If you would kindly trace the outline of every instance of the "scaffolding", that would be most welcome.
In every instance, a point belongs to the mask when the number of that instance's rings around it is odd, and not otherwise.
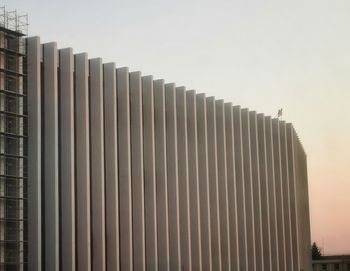
[[[25,64],[26,59],[24,37],[28,31],[27,15],[19,16],[16,11],[6,11],[3,6],[0,10],[0,249],[0,270],[8,271],[11,270],[26,270],[27,254],[27,108],[27,102]]]
[[[1,7],[0,8],[0,27],[6,29],[6,30],[15,32],[24,36],[29,34],[28,33],[28,16],[27,14],[23,14],[19,15],[16,10],[11,11],[7,11],[5,7],[3,6]]]

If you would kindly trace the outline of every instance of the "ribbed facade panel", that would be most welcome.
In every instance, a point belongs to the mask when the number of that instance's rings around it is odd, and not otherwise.
[[[169,239],[169,227],[168,194],[167,161],[166,140],[165,93],[164,80],[156,80],[154,83],[154,88],[155,134],[155,150],[156,172],[157,214],[157,226],[158,264],[159,270],[170,270],[169,261],[170,256]]]
[[[104,150],[104,139],[103,96],[103,79],[102,60],[98,58],[89,61],[89,73],[90,71],[89,82],[90,108],[90,139],[91,187],[91,213],[92,257],[92,271],[104,271],[106,267],[105,214],[105,179]]]
[[[57,73],[58,65],[58,52],[56,43],[43,44],[43,63],[42,67],[43,73],[43,83],[42,87],[43,103],[43,111],[44,127],[43,131],[44,147],[43,173],[44,193],[44,222],[45,258],[44,265],[46,270],[59,271],[59,203],[58,196],[59,198],[58,149],[58,77]]]
[[[233,114],[234,146],[235,168],[236,180],[235,178],[236,185],[237,207],[237,220],[238,242],[238,246],[239,270],[248,271],[248,263],[250,259],[248,259],[247,242],[247,234],[248,236],[246,225],[247,225],[246,218],[246,207],[245,197],[244,173],[243,152],[242,129],[242,121],[241,110],[240,106],[233,106]]]
[[[75,106],[75,152],[76,188],[76,220],[77,264],[77,271],[91,271],[91,222],[90,179],[90,153],[89,102],[89,82],[88,61],[87,54],[81,54],[75,55]]]
[[[143,144],[144,148],[143,152],[144,164],[144,174],[145,220],[145,224],[146,264],[147,270],[158,270],[157,230],[156,187],[156,175],[155,152],[155,138],[154,107],[154,101],[153,78],[152,76],[146,76],[142,78],[143,111]]]
[[[29,221],[28,266],[30,271],[147,270],[184,270],[291,271],[310,270],[310,239],[306,155],[292,125],[214,98],[165,83],[150,76],[142,77],[140,72],[129,72],[128,68],[117,68],[114,63],[103,64],[101,59],[88,59],[87,53],[74,55],[72,49],[58,50],[55,43],[44,44],[41,57],[39,38],[28,38],[28,60],[29,188]]]
[[[265,125],[265,119],[263,114],[257,114],[257,135],[258,133],[257,141],[259,153],[258,157],[260,184],[261,209],[262,239],[263,259],[264,265],[264,270],[272,270],[271,244],[270,219],[269,189],[270,189],[268,181],[267,160],[266,140]]]
[[[131,147],[131,166],[132,214],[133,244],[133,252],[134,270],[145,270],[145,236],[144,191],[144,179],[143,156],[143,136],[142,113],[142,93],[141,72],[133,72],[129,74],[130,82],[130,123],[131,129],[130,131],[131,139],[130,143]]]
[[[239,239],[238,232],[237,191],[236,179],[235,160],[234,126],[233,113],[233,108],[231,103],[225,103],[225,122],[226,152],[227,180],[228,202],[229,223],[230,245],[230,250],[231,270],[239,270],[240,263],[239,252],[239,246],[238,241]]]
[[[188,163],[189,185],[189,193],[190,215],[191,248],[192,266],[192,270],[203,270],[202,261],[202,248],[201,231],[202,233],[200,210],[199,178],[198,171],[198,143],[197,120],[196,110],[197,106],[196,99],[196,95],[195,91],[187,91],[186,96],[186,102],[187,118],[185,121],[187,125],[188,149]]]
[[[284,214],[285,236],[286,258],[286,267],[287,271],[291,271],[294,270],[293,261],[292,259],[294,258],[292,248],[291,223],[290,200],[289,181],[288,163],[286,135],[286,125],[284,121],[281,121],[280,124],[281,159],[282,178],[283,186],[283,194]]]
[[[229,207],[228,202],[228,194],[227,175],[226,152],[226,145],[225,122],[225,115],[224,100],[219,100],[215,102],[216,112],[216,122],[217,154],[218,185],[219,208],[219,212],[221,248],[222,270],[231,270],[230,233],[230,228],[228,210]]]
[[[211,232],[210,213],[209,190],[208,164],[207,135],[207,115],[206,98],[204,94],[197,94],[196,101],[197,112],[196,113],[197,120],[198,152],[198,168],[200,199],[200,215],[201,223],[202,265],[203,270],[213,270],[212,259],[212,248],[211,243],[212,237]]]
[[[280,131],[280,124],[278,119],[272,119],[272,131],[273,149],[273,153],[275,184],[276,206],[277,227],[278,243],[279,267],[279,271],[286,271],[286,252],[285,245],[286,247],[285,236],[285,232],[284,213],[285,211],[283,197],[283,186],[287,184],[282,183],[282,172],[281,155],[280,150],[281,152]]]
[[[254,207],[253,194],[252,169],[251,148],[250,122],[248,109],[241,109],[241,116],[242,138],[243,169],[244,173],[243,183],[244,187],[245,199],[246,221],[246,229],[247,235],[246,240],[247,244],[247,248],[248,270],[256,271],[256,255],[255,234],[256,236],[255,227]]]
[[[258,140],[257,117],[256,112],[252,111],[253,112],[249,112],[249,118],[250,140],[251,161],[252,179],[253,202],[254,212],[254,220],[255,242],[256,268],[258,270],[263,271],[265,266],[264,263],[264,259],[262,235],[261,199],[262,198],[261,193],[261,183],[259,167],[259,155]]]
[[[296,196],[296,177],[295,160],[294,139],[293,128],[291,124],[287,124],[287,145],[288,165],[289,181],[290,195],[291,217],[291,234],[292,236],[291,243],[293,254],[293,265],[295,270],[300,270],[299,242],[298,237],[299,235],[297,226],[298,228],[297,205],[298,207]]]
[[[211,233],[212,260],[213,270],[222,271],[221,245],[220,227],[219,208],[219,198],[218,183],[217,160],[217,149],[216,126],[216,121],[215,98],[213,97],[206,98],[207,120],[207,139],[208,161],[208,168],[209,190],[210,213]]]
[[[176,119],[177,131],[178,163],[178,171],[179,193],[179,210],[180,232],[181,266],[182,270],[191,270],[192,265],[191,246],[190,218],[189,201],[189,187],[188,164],[188,149],[187,126],[187,115],[186,92],[185,87],[176,87]]]
[[[69,48],[67,49],[59,50],[59,61],[60,65],[59,76],[59,131],[60,138],[59,143],[60,153],[59,157],[60,165],[60,201],[61,223],[61,245],[60,249],[61,253],[61,264],[63,270],[72,271],[76,271],[76,256],[75,252],[76,246],[76,237],[75,228],[76,224],[75,213],[75,162],[74,121],[74,65],[73,50]]]
[[[42,128],[41,103],[41,86],[40,57],[40,38],[36,37],[27,38],[27,50],[28,54],[27,61],[28,81],[27,85],[28,97],[28,181],[31,185],[28,185],[28,195],[29,199],[28,204],[28,215],[29,219],[28,228],[28,271],[39,271],[43,270],[42,265],[42,253],[43,249],[42,242],[42,184],[41,167],[42,157],[41,132]]]
[[[165,85],[165,108],[166,130],[166,140],[167,162],[167,184],[169,225],[169,260],[170,270],[181,270],[182,266],[181,262],[180,243],[179,199],[178,167],[177,133],[176,112],[176,99],[175,84],[170,83]]]
[[[267,176],[267,186],[269,187],[268,191],[269,209],[269,216],[270,234],[271,260],[271,271],[279,271],[279,263],[280,261],[278,255],[279,248],[278,245],[277,218],[276,195],[275,182],[274,163],[274,159],[272,129],[272,122],[271,117],[265,117],[265,140],[266,154]]]
[[[118,159],[119,181],[119,199],[120,233],[119,231],[120,239],[120,269],[131,271],[133,270],[133,231],[132,216],[133,212],[132,207],[132,196],[131,173],[131,168],[130,123],[130,105],[129,74],[128,68],[119,68],[117,71],[117,98],[118,106],[117,104],[118,112]]]
[[[118,161],[117,114],[117,102],[116,79],[116,68],[114,63],[109,63],[103,65],[104,107],[104,138],[105,182],[105,197],[106,241],[106,265],[107,271],[119,271],[120,265],[119,212]]]
[[[294,137],[294,143],[296,170],[296,189],[297,193],[298,213],[298,228],[300,249],[299,251],[301,264],[300,269],[311,270],[311,263],[309,260],[311,256],[311,252],[309,248],[310,242],[311,244],[309,228],[310,230],[309,210],[309,206],[307,178],[307,166],[306,155],[298,137],[294,129],[293,131]]]

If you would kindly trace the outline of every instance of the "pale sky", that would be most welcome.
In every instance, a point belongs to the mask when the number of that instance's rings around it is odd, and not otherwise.
[[[28,13],[30,22],[29,35],[40,35],[42,42],[57,41],[60,48],[71,47],[77,52],[88,52],[90,57],[102,57],[105,62],[115,61],[119,67],[128,66],[131,71],[141,70],[144,75],[152,74],[156,79],[163,78],[169,82],[212,95],[269,115],[275,116],[279,108],[284,108],[284,120],[294,123],[308,156],[309,186],[312,240],[323,246],[325,254],[350,253],[350,55],[350,0],[344,0],[233,0],[229,1],[157,0],[142,1],[124,0],[58,0],[54,1],[6,0],[2,3],[9,9],[17,8],[19,12]]]

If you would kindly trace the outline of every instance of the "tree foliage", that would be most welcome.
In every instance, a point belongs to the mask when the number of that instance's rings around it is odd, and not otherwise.
[[[320,248],[319,248],[315,242],[312,245],[312,249],[311,247],[312,253],[312,259],[315,260],[320,259],[322,255],[321,252]]]

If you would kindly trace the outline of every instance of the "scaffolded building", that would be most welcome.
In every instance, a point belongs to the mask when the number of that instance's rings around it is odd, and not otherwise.
[[[27,115],[25,77],[25,54],[24,37],[26,32],[27,16],[18,16],[15,11],[8,12],[2,7],[0,10],[0,270],[26,270],[27,232],[27,159]]]
[[[19,25],[27,26],[17,18],[15,28],[11,29],[7,22],[10,14],[4,13],[5,20],[0,29],[1,39],[1,101],[0,105],[1,125],[0,171],[1,177],[0,211],[1,227],[1,270],[60,271],[170,270],[247,271],[311,271],[310,235],[306,155],[292,124],[197,93],[137,72],[129,72],[129,68],[117,68],[114,63],[103,64],[101,58],[89,59],[86,53],[74,54],[72,49],[58,49],[56,43],[41,44],[39,37],[27,38],[25,47]]]

